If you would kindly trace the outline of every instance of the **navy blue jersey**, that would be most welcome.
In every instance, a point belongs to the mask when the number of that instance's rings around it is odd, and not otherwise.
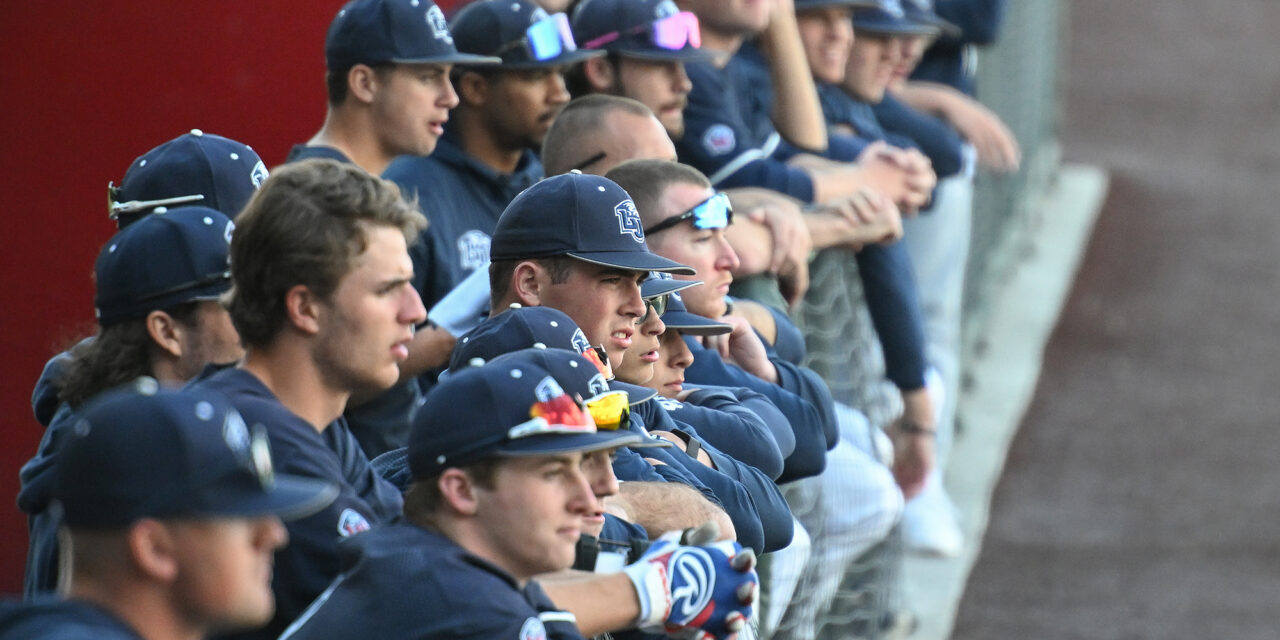
[[[970,96],[974,95],[976,63],[973,45],[985,45],[993,43],[1004,18],[1007,0],[937,0],[934,9],[938,15],[960,28],[962,35],[955,37],[945,34],[938,38],[925,53],[911,77],[915,79],[941,83],[957,88]]]
[[[470,553],[438,533],[405,523],[382,527],[344,542],[342,553],[342,572],[321,597],[280,638],[298,640],[345,638],[391,638],[429,640],[493,639],[526,640],[538,638],[581,640],[573,615],[556,607],[535,580],[521,587],[512,576],[492,563]]]
[[[872,108],[876,119],[887,133],[905,136],[931,160],[933,168],[939,179],[957,175],[963,167],[962,147],[963,141],[957,132],[941,120],[931,115],[918,111],[887,93],[883,100]]]
[[[661,397],[656,399],[675,421],[694,425],[705,440],[733,458],[756,468],[772,479],[776,479],[783,470],[783,453],[774,435],[774,431],[761,415],[744,405],[734,390],[714,386],[693,390],[684,402]],[[758,408],[760,403],[771,405],[762,395],[744,388],[739,388]],[[786,420],[774,406],[773,411],[782,422],[780,431],[786,432],[794,450],[794,437]]]
[[[786,417],[794,436],[795,446],[793,453],[784,460],[784,470],[777,481],[782,482],[820,474],[825,467],[825,456],[828,440],[825,413],[814,404],[813,399],[823,403],[822,392],[812,399],[802,396],[797,391],[818,392],[809,379],[795,371],[798,367],[780,359],[772,360],[779,373],[780,381],[807,382],[801,389],[788,389],[781,385],[770,383],[724,361],[715,350],[706,348],[691,337],[686,337],[685,341],[693,355],[693,364],[684,372],[690,384],[727,386],[748,388],[767,397]],[[793,375],[782,377],[784,368],[791,369]],[[825,402],[832,402],[829,392],[825,392]],[[821,384],[815,373],[813,380]]]
[[[341,457],[333,444],[347,440],[339,434],[327,436],[283,406],[269,389],[253,374],[233,367],[193,383],[191,387],[222,393],[240,413],[248,425],[264,425],[267,429],[275,468],[279,472],[320,479],[339,486],[339,497],[322,511],[302,519],[288,522],[289,544],[275,553],[275,568],[272,586],[276,597],[276,614],[267,628],[245,635],[251,637],[273,638],[317,596],[339,572],[338,544],[341,539],[396,520],[403,507],[399,492],[367,469],[360,476],[377,490],[359,491],[347,477],[360,467],[361,454],[347,449]],[[343,456],[356,456],[345,463],[352,469],[344,468]]]
[[[73,411],[64,402],[57,410],[43,436],[36,455],[21,467],[20,474],[21,488],[18,497],[18,507],[28,515],[29,543],[24,583],[24,596],[28,598],[56,592],[59,568],[59,547],[57,533],[61,523],[60,510],[52,508],[56,466],[60,450],[77,420]]]
[[[38,638],[42,640],[143,640],[141,636],[121,619],[101,607],[83,601],[58,599],[51,596],[24,603],[13,601],[0,601],[0,640],[29,640]]]
[[[814,194],[813,182],[804,171],[788,165],[774,156],[781,142],[781,136],[770,126],[766,131],[759,120],[751,124],[744,116],[732,66],[719,69],[708,63],[686,63],[686,70],[692,82],[692,87],[684,113],[685,133],[676,145],[680,161],[702,170],[718,188],[755,186],[769,188],[789,195],[805,202],[812,202]]]
[[[666,431],[698,440],[701,448],[711,458],[714,468],[705,465],[680,450],[670,450],[672,458],[704,482],[715,492],[726,513],[734,523],[739,544],[764,552],[775,551],[790,543],[793,533],[793,521],[790,510],[773,480],[757,469],[724,453],[698,435],[696,426],[674,420],[656,397],[632,408],[643,415],[648,429]]]
[[[289,163],[312,158],[321,158],[332,159],[344,163],[352,164],[352,162],[344,153],[332,147],[322,146],[295,145],[290,149],[285,162]]]
[[[418,205],[430,222],[410,252],[414,261],[415,285],[428,309],[475,270],[488,264],[490,239],[501,213],[515,196],[539,180],[544,172],[541,163],[533,152],[525,150],[513,174],[499,173],[461,149],[450,135],[445,135],[430,157],[402,156],[393,161],[382,176],[398,184],[406,198],[417,198]]]

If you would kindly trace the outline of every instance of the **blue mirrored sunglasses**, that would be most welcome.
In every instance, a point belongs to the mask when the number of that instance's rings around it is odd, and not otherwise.
[[[714,229],[723,229],[732,223],[732,207],[728,196],[723,192],[717,192],[711,197],[695,206],[691,209],[680,214],[666,219],[644,230],[646,235],[658,232],[674,226],[686,220],[692,220],[694,228],[699,230]]]
[[[506,44],[494,52],[500,56],[516,48],[523,48],[530,60],[540,62],[553,59],[563,54],[577,50],[568,18],[564,13],[555,13],[530,25],[522,38]]]

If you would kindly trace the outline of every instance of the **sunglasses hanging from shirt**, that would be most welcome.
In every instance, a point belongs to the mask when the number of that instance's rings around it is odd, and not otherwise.
[[[642,36],[656,47],[669,50],[681,50],[687,45],[701,49],[700,29],[697,17],[691,12],[683,11],[630,29],[607,33],[584,44],[584,48],[594,49],[615,41]]]
[[[680,214],[666,219],[644,230],[646,236],[672,227],[690,219],[697,230],[722,229],[732,223],[732,207],[728,196],[723,192],[718,192],[711,197],[688,210]]]
[[[556,13],[534,23],[526,29],[524,37],[506,44],[496,51],[495,55],[502,56],[507,52],[521,47],[528,56],[530,61],[540,62],[553,59],[565,53],[569,53],[577,50],[568,18],[564,13]]]

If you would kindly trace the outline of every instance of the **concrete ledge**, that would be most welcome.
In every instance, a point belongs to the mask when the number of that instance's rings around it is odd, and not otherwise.
[[[996,297],[986,326],[979,332],[987,348],[967,363],[966,373],[973,385],[959,398],[958,417],[965,431],[954,440],[945,484],[959,511],[960,525],[967,543],[959,558],[944,560],[908,557],[904,565],[903,586],[906,605],[914,611],[921,623],[912,638],[939,640],[949,637],[963,591],[987,527],[993,489],[1002,472],[1007,450],[1031,399],[1041,367],[1044,348],[1060,314],[1107,191],[1108,175],[1098,167],[1065,164],[1058,172],[1030,226],[1011,276]]]

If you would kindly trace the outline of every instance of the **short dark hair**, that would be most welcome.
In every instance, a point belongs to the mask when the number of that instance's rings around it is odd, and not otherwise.
[[[651,117],[654,113],[644,104],[629,98],[604,94],[591,94],[572,100],[558,114],[544,139],[541,154],[545,175],[550,176],[567,172],[599,150],[598,144],[584,145],[584,141],[594,140],[605,125],[605,118],[614,111],[620,111],[641,117]]]
[[[411,245],[427,222],[414,203],[403,200],[395,184],[373,176],[356,166],[327,159],[309,159],[276,168],[239,215],[230,248],[232,284],[228,305],[232,320],[245,346],[266,347],[277,335],[286,320],[285,295],[292,286],[304,285],[323,300],[328,297],[351,267],[351,262],[367,248],[366,225],[396,227]]]
[[[70,350],[71,359],[65,364],[61,378],[58,382],[59,400],[74,408],[100,393],[143,376],[152,376],[151,356],[158,347],[150,335],[145,318],[138,318],[100,328],[94,339],[81,342]],[[200,301],[190,301],[163,310],[177,322],[197,331],[201,316],[197,313]]]
[[[646,229],[662,220],[664,213],[657,210],[659,201],[670,184],[683,183],[710,188],[712,183],[699,170],[687,165],[667,160],[655,159],[634,159],[622,163],[607,172],[606,177],[620,185],[631,197]]]
[[[340,106],[346,99],[349,92],[348,81],[348,76],[351,66],[344,69],[327,70],[325,77],[326,89],[329,105],[333,107]],[[379,62],[366,64],[382,79],[397,66],[394,62]]]
[[[443,504],[443,497],[439,489],[439,474],[430,478],[415,481],[404,494],[403,513],[408,520],[420,526],[430,526],[434,525],[435,515]],[[461,468],[472,480],[475,485],[484,489],[493,489],[503,459],[495,457],[482,459]]]
[[[548,274],[553,284],[563,284],[568,278],[575,263],[581,263],[576,259],[565,255],[540,258],[530,258],[495,260],[490,263],[489,273],[491,296],[491,304],[495,304],[509,293],[510,283],[516,267],[520,262],[533,261],[540,265]]]

